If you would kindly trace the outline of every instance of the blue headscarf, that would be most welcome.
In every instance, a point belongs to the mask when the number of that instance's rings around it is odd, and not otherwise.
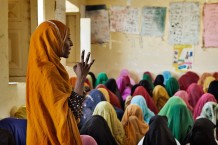
[[[135,104],[139,106],[142,110],[145,122],[148,123],[149,123],[151,117],[155,115],[147,106],[146,101],[143,96],[139,95],[137,95],[133,97],[130,103],[131,104]]]
[[[79,126],[82,127],[82,126],[91,115],[92,117],[92,114],[97,104],[102,101],[106,101],[105,96],[101,93],[102,92],[96,89],[92,89],[94,90],[90,91],[89,95],[87,95],[83,105],[83,116],[81,117],[80,124]]]

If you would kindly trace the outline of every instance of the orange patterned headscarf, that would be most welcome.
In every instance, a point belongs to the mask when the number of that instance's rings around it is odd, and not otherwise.
[[[30,43],[27,74],[26,87],[26,96],[27,118],[28,122],[27,127],[27,144],[36,145],[42,144],[69,145],[73,144],[76,145],[82,145],[76,121],[71,111],[68,106],[68,98],[71,94],[72,88],[69,81],[69,77],[67,72],[64,67],[60,62],[60,58],[63,54],[63,49],[65,40],[69,32],[68,28],[64,24],[60,22],[55,20],[50,20],[52,21],[47,21],[38,26],[34,33],[32,35]]]

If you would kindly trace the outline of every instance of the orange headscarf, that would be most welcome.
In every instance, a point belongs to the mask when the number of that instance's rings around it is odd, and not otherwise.
[[[138,143],[147,132],[149,130],[149,126],[146,123],[143,118],[143,114],[141,109],[138,105],[132,104],[130,104],[126,109],[122,119],[122,124],[124,128],[126,135],[126,142],[125,140],[126,145],[134,145],[138,144]]]
[[[30,43],[27,74],[26,87],[26,96],[27,118],[28,122],[27,127],[27,144],[36,145],[42,144],[69,145],[73,144],[76,145],[82,145],[76,121],[71,111],[68,106],[68,98],[71,94],[72,88],[69,81],[69,77],[67,72],[64,67],[60,62],[60,57],[63,53],[64,42],[69,32],[68,28],[64,24],[60,22],[55,20],[50,20],[52,21],[47,21],[38,26],[34,33],[32,35]]]

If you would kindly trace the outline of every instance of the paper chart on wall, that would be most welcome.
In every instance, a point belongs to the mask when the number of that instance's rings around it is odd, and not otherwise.
[[[189,70],[192,69],[193,59],[194,51],[192,45],[174,45],[173,60],[173,67],[174,67],[176,71],[180,72],[184,72]]]
[[[218,47],[218,5],[217,3],[215,4],[205,4],[204,7],[203,12],[204,10],[203,22],[204,26],[203,37],[203,41],[204,47]]]
[[[102,43],[109,42],[110,33],[109,30],[109,24],[108,11],[106,10],[94,10],[92,11],[86,11],[86,16],[87,18],[91,18],[91,43]]]
[[[198,44],[199,42],[199,33],[200,27],[199,29],[200,23],[200,12],[199,3],[197,2],[176,2],[170,4],[170,15],[169,20],[170,18],[169,35],[169,43],[172,44]]]
[[[142,10],[142,35],[159,36],[163,36],[164,34],[165,23],[166,11],[166,7],[143,7]]]
[[[112,6],[110,9],[110,31],[115,32],[122,32],[126,33],[139,34],[139,8],[134,8],[118,6]]]

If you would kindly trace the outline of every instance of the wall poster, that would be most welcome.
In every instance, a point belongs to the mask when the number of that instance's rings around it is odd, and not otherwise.
[[[118,6],[112,6],[110,9],[110,31],[115,32],[122,32],[126,33],[139,34],[139,13],[139,8],[134,8]]]
[[[175,3],[170,3],[170,14],[169,19],[170,23],[169,30],[169,43],[172,44],[197,44],[199,43],[200,19],[200,12],[199,3],[197,2],[173,2]]]
[[[218,47],[218,4],[216,3],[212,4],[205,4],[203,10],[203,28],[204,26],[203,35],[203,47]]]
[[[176,71],[180,72],[184,72],[189,70],[192,69],[193,59],[194,52],[192,46],[193,45],[174,45],[173,60],[173,67],[174,67]]]
[[[159,36],[161,36],[160,37],[164,35],[165,24],[166,12],[166,7],[143,7],[142,10],[142,35]]]

